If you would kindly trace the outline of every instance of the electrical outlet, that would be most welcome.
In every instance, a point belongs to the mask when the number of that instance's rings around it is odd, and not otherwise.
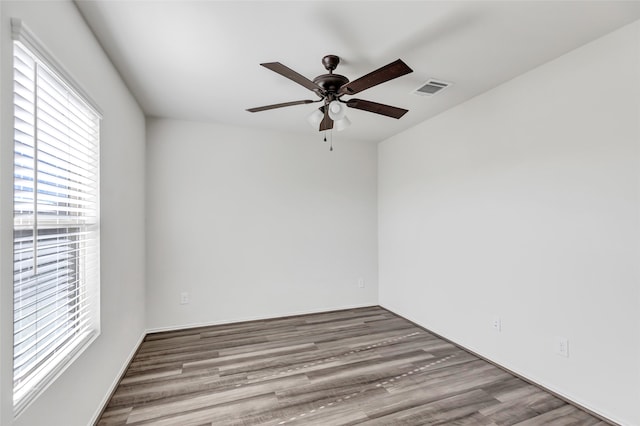
[[[365,286],[365,281],[363,277],[359,277],[357,281],[359,289],[360,288],[364,288]]]
[[[564,337],[559,337],[558,335],[555,339],[555,353],[558,355],[565,357],[569,357],[568,344],[568,339]]]
[[[500,332],[501,332],[501,321],[500,317],[494,317],[492,321],[492,327],[495,331]]]
[[[180,304],[188,304],[190,300],[189,299],[189,293],[187,292],[182,292],[180,295]]]

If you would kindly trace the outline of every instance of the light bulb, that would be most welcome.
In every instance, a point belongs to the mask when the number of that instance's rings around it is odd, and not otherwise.
[[[346,112],[346,108],[338,101],[334,100],[328,106],[329,110],[328,114],[331,119],[334,120],[339,120],[343,118],[345,116]]]
[[[324,118],[324,116],[323,112],[318,109],[315,109],[307,118],[307,120],[311,126],[315,129],[317,129]]]
[[[341,131],[345,129],[351,125],[351,123],[348,117],[344,116],[342,119],[334,121],[334,127],[337,131]]]

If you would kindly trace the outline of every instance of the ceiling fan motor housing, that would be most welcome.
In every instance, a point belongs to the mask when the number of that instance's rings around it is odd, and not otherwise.
[[[324,74],[317,77],[312,81],[322,88],[327,93],[329,102],[334,99],[335,95],[341,87],[349,82],[348,78],[342,75],[337,74],[333,74],[333,72],[337,67],[340,61],[339,57],[335,55],[327,55],[322,58],[322,62],[324,66],[329,72],[329,74]]]
[[[350,81],[347,77],[337,74],[324,74],[314,78],[313,82],[319,86],[325,91],[329,94],[335,94],[343,85],[348,83]]]

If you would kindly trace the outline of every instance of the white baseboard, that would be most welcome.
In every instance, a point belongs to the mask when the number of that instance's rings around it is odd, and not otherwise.
[[[172,331],[198,327],[210,326],[271,319],[336,311],[350,309],[365,308],[379,305],[363,304],[329,308],[321,310],[308,310],[291,312],[266,316],[244,317],[235,319],[162,327],[147,329],[140,337],[124,363],[100,404],[90,423],[95,425],[129,365],[147,334],[159,332]],[[560,397],[573,405],[586,410],[614,424],[621,425],[631,425],[631,423],[596,408],[585,402],[547,384],[543,381],[520,372],[503,363],[497,363],[477,350],[460,344],[446,337],[432,331],[411,318],[402,316],[391,309],[380,306],[401,317],[408,319],[429,332],[450,342],[509,372]]]
[[[146,336],[151,333],[180,330],[197,327],[218,325],[260,320],[265,320],[277,318],[327,312],[349,309],[353,309],[377,306],[376,304],[365,304],[363,305],[353,305],[338,307],[334,307],[321,310],[310,310],[289,312],[282,314],[276,314],[267,316],[245,317],[234,319],[172,326],[153,328],[145,330],[141,335],[120,369],[98,407],[92,418],[90,424],[95,425],[98,421],[104,409],[108,403],[126,370],[133,359]]]
[[[98,406],[97,410],[94,414],[90,423],[88,424],[94,425],[98,422],[100,417],[102,413],[116,389],[122,377],[125,373],[129,365],[133,359],[138,350],[147,334],[146,332],[143,332],[136,343],[132,350],[121,367],[119,371],[102,400]]]
[[[602,419],[614,425],[627,426],[632,426],[631,422],[619,418],[602,410],[595,408],[590,404],[584,401],[556,388],[555,386],[547,384],[545,381],[521,372],[505,362],[498,362],[485,355],[480,351],[472,347],[461,344],[456,341],[436,332],[432,331],[424,325],[408,316],[401,315],[391,308],[380,305],[383,308],[402,318],[406,319],[430,333],[449,342],[506,371],[511,374],[545,390],[565,401]]]
[[[364,308],[368,307],[377,306],[377,302],[373,304],[351,305],[312,310],[296,311],[266,315],[267,316],[243,317],[226,320],[220,320],[208,322],[185,324],[151,328],[146,330],[147,334],[160,332],[173,331],[199,327],[213,326],[218,325],[237,323],[252,321],[266,320],[294,316],[329,312],[350,309]]]

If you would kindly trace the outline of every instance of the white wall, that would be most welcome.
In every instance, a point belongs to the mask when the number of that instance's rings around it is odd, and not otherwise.
[[[380,304],[608,417],[627,425],[640,425],[640,186],[640,22],[636,22],[544,65],[382,143],[379,148],[379,244]],[[569,338],[569,359],[554,354],[554,336]],[[492,316],[502,317],[502,333],[491,329]]]
[[[157,119],[149,121],[147,126],[148,192],[147,206],[148,288],[147,297],[148,327],[158,329],[270,317],[377,304],[377,238],[376,145],[342,140],[339,132],[334,135],[335,151],[330,152],[319,133],[311,133],[308,137],[200,123]],[[181,291],[190,293],[190,304],[179,305]],[[358,277],[365,279],[365,288],[357,288]]]
[[[2,284],[0,288],[0,425],[33,426],[48,425],[83,426],[90,423],[101,407],[131,352],[137,345],[145,328],[144,284],[145,280],[144,198],[145,188],[145,124],[143,114],[103,52],[71,1],[34,2],[30,1],[9,2],[3,0],[0,4],[2,100],[0,119],[2,123],[0,151],[1,182],[0,187],[0,276]],[[10,17],[21,18],[58,60],[105,112],[101,132],[101,313],[102,334],[14,423],[12,416],[12,323],[11,319],[12,297],[12,161],[13,155],[12,124],[12,53],[10,27]]]

